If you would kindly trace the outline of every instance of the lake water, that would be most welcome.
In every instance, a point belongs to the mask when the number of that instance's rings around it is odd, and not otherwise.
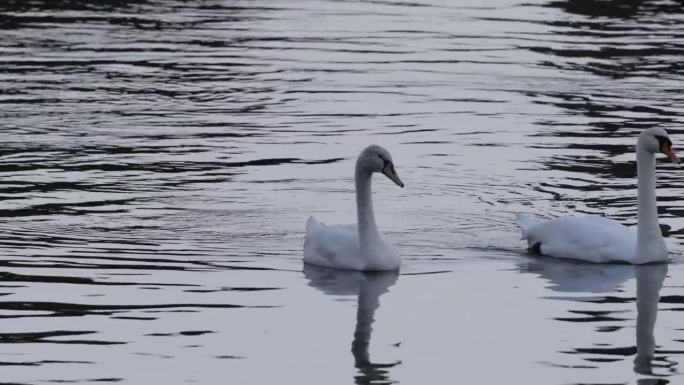
[[[11,0],[0,3],[0,94],[2,138],[0,146],[0,382],[16,384],[117,382],[121,383],[280,384],[679,384],[684,341],[684,258],[684,168],[658,160],[659,212],[671,252],[672,263],[652,266],[589,265],[528,255],[513,218],[516,211],[546,217],[573,212],[602,213],[631,226],[636,219],[635,140],[641,129],[656,125],[667,128],[676,148],[684,148],[684,39],[682,2],[669,1],[344,1],[334,0],[278,1],[83,1]],[[372,142],[390,149],[405,187],[401,190],[381,175],[375,177],[374,196],[378,226],[405,258],[401,273],[362,274],[305,267],[302,263],[303,225],[310,214],[327,223],[354,223],[353,163],[360,150]]]

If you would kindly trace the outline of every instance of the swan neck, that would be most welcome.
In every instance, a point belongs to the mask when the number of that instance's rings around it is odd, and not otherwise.
[[[642,250],[651,242],[661,242],[662,237],[658,221],[656,194],[655,157],[653,153],[637,148],[637,167],[638,189],[637,238],[637,250]]]
[[[371,194],[371,187],[372,173],[364,169],[357,164],[355,175],[356,187],[357,219],[360,245],[361,249],[365,249],[373,242],[379,238],[379,233],[376,225]]]

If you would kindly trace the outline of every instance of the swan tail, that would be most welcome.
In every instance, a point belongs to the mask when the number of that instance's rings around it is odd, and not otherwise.
[[[518,225],[522,230],[521,239],[528,239],[530,230],[533,227],[539,222],[520,213],[516,213],[516,221]]]
[[[317,220],[312,216],[310,216],[307,221],[306,224],[306,233],[308,234],[312,233],[318,229],[319,229],[324,226],[322,223]]]
[[[312,216],[307,219],[306,226],[306,233],[303,247],[304,261],[309,263],[311,259],[316,257],[317,253],[315,243],[315,238],[314,234],[316,234],[318,229],[323,225]]]

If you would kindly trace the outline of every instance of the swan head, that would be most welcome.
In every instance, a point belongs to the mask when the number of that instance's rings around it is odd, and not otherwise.
[[[396,172],[392,158],[389,151],[378,145],[370,145],[363,150],[359,156],[356,165],[357,169],[360,169],[370,173],[375,172],[380,172],[386,176],[396,184],[403,188],[404,184],[399,177]]]
[[[678,164],[679,160],[672,148],[672,142],[669,137],[667,132],[663,128],[657,127],[652,127],[643,131],[639,136],[637,146],[638,148],[655,154],[659,152],[664,154],[673,162]]]

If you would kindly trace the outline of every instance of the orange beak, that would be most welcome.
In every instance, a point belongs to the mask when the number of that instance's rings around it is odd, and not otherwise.
[[[660,147],[660,151],[664,154],[674,163],[678,163],[679,161],[678,157],[677,157],[672,148],[671,144],[666,143],[662,143]]]

